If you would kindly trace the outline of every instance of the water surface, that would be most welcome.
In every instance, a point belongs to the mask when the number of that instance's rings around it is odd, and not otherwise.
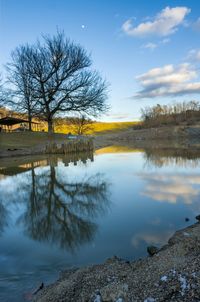
[[[160,246],[166,243],[169,238],[176,230],[194,222],[195,215],[200,213],[200,176],[199,172],[200,156],[190,150],[137,150],[117,146],[101,149],[95,154],[83,154],[71,157],[36,157],[20,159],[15,162],[0,162],[0,301],[8,302],[15,301],[26,301],[29,297],[29,293],[42,282],[46,283],[56,280],[59,271],[70,267],[87,265],[101,262],[114,255],[127,259],[137,259],[146,255],[146,247],[151,244]],[[185,223],[185,217],[191,220]]]

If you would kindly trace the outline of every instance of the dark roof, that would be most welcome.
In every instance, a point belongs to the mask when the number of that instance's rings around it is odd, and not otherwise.
[[[1,119],[0,120],[0,125],[7,125],[9,126],[22,123],[26,123],[30,122],[28,120],[12,117],[5,117]],[[37,124],[39,123],[33,122],[30,123]]]

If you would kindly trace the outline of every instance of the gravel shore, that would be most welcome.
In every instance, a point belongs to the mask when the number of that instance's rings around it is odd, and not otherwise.
[[[109,259],[103,264],[96,265],[79,269],[68,270],[61,273],[59,280],[53,284],[43,288],[34,298],[34,302],[87,302],[130,302],[138,302],[142,301],[147,302],[176,301],[188,301],[186,302],[200,301],[200,223],[195,224],[175,233],[169,240],[167,245],[163,247],[153,256],[144,259],[131,262],[120,259],[116,257]]]

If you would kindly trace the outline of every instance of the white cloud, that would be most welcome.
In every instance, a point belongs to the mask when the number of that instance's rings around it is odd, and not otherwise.
[[[172,175],[168,174],[167,175],[159,174],[152,174],[144,173],[140,175],[147,183],[146,188],[145,186],[142,194],[156,201],[163,202],[167,202],[175,205],[178,201],[189,205],[194,203],[198,201],[198,198],[200,194],[200,190],[199,183],[200,179],[199,175],[184,175],[184,176],[177,174]]]
[[[158,45],[154,43],[149,42],[149,43],[146,44],[142,47],[148,49],[153,50],[158,47]]]
[[[187,58],[193,61],[200,61],[200,49],[193,49],[189,51]]]
[[[142,90],[137,93],[134,97],[137,98],[153,98],[163,96],[174,96],[186,94],[192,94],[200,92],[200,81],[191,82],[198,77],[197,71],[194,66],[188,63],[184,63],[177,66],[172,65],[166,65],[162,67],[152,69],[145,73],[136,77],[136,79],[140,84],[142,86]]]
[[[127,35],[135,37],[142,37],[151,35],[162,36],[167,36],[176,32],[179,25],[183,24],[185,16],[190,13],[191,9],[190,9],[186,7],[173,7],[175,8],[166,7],[166,8],[156,15],[153,21],[148,21],[141,23],[135,27],[132,25],[132,21],[133,20],[129,19],[122,25],[122,29]]]

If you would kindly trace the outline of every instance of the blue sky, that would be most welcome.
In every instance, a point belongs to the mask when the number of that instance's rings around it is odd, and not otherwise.
[[[102,119],[112,121],[122,121],[136,119],[140,117],[140,108],[150,105],[169,103],[176,101],[189,100],[194,99],[199,100],[200,86],[199,72],[200,54],[200,1],[195,0],[185,1],[155,1],[143,0],[137,1],[117,0],[11,0],[0,0],[0,67],[3,71],[3,65],[9,61],[10,52],[21,43],[34,42],[43,33],[55,33],[58,28],[64,30],[67,36],[83,45],[92,56],[94,66],[110,83],[109,102],[111,106],[110,113]]]

